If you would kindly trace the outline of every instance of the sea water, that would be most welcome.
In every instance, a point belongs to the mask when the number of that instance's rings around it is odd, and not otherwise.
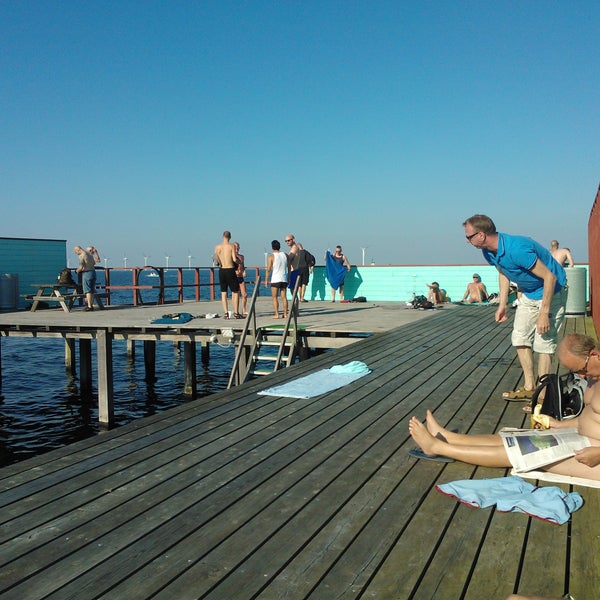
[[[97,391],[94,387],[90,394],[80,389],[80,380],[67,374],[64,364],[64,340],[49,338],[24,338],[7,336],[2,338],[1,356],[2,378],[0,392],[0,467],[95,435],[99,432]],[[115,428],[143,416],[148,416],[190,401],[184,394],[184,365],[183,348],[168,341],[156,343],[156,381],[146,382],[142,342],[137,342],[134,360],[127,357],[126,341],[113,341]],[[226,388],[234,358],[235,349],[233,345],[222,346],[210,344],[210,361],[204,364],[198,352],[197,371],[198,399]],[[111,285],[126,285],[132,282],[132,271],[111,271]],[[111,304],[132,304],[132,291],[124,290],[111,293]],[[156,302],[158,290],[142,290],[144,303]],[[149,276],[149,270],[140,275],[140,285],[156,285],[157,278]],[[177,270],[169,269],[165,274],[165,284],[177,284]],[[194,270],[183,269],[183,283],[194,283]],[[165,289],[165,300],[177,300],[177,288]],[[195,293],[192,287],[184,290],[184,299],[195,299]],[[210,288],[206,287],[201,290],[201,299],[210,299]],[[95,344],[92,344],[93,373],[96,372]],[[104,275],[101,269],[98,273],[98,285],[104,285]],[[208,283],[208,272],[201,271],[201,281]],[[253,287],[250,283],[247,294],[252,295]]]

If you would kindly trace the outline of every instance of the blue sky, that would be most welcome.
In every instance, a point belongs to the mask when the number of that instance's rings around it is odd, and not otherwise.
[[[600,51],[600,3],[588,1],[455,2],[319,1],[288,2],[14,1],[0,3],[1,68],[0,167],[2,213],[0,236],[68,239],[68,244],[95,244],[112,266],[143,264],[144,253],[152,264],[186,265],[190,253],[194,264],[206,265],[224,229],[231,230],[250,264],[262,264],[272,238],[282,240],[290,232],[317,256],[340,243],[353,264],[362,262],[362,247],[368,263],[481,264],[480,254],[465,243],[461,222],[478,211],[491,215],[500,231],[530,235],[546,245],[553,237],[573,250],[575,261],[587,261],[587,222],[600,180]]]

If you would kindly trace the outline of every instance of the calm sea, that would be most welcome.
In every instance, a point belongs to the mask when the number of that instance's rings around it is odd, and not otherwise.
[[[97,434],[99,430],[96,389],[88,396],[81,393],[78,379],[67,375],[64,366],[64,344],[63,340],[3,337],[1,355],[2,379],[0,397],[0,466],[4,466]],[[156,383],[146,383],[141,342],[136,348],[136,355],[133,361],[127,358],[125,342],[115,341],[113,345],[114,366],[115,428],[140,417],[151,415],[189,401],[182,393],[184,383],[183,350],[168,341],[156,344]],[[197,379],[199,398],[204,397],[226,388],[234,355],[234,346],[223,347],[213,344],[210,349],[210,362],[203,365],[198,352]],[[131,284],[131,271],[111,271],[111,285]],[[111,303],[132,303],[131,291],[111,294]],[[177,271],[171,269],[165,273],[165,284],[177,283]],[[155,301],[157,292],[151,290],[143,292],[144,303]],[[184,270],[184,282],[194,283],[194,271]],[[139,282],[151,284],[155,279],[144,273]],[[166,290],[166,298],[176,300],[177,290]],[[184,292],[184,299],[194,299],[194,292],[192,288]],[[202,297],[208,300],[210,291],[206,288],[202,292]],[[98,284],[103,284],[103,272],[98,272]],[[202,274],[202,280],[208,282],[208,274]],[[253,290],[250,284],[248,292],[251,296]],[[95,373],[96,365],[94,354],[93,367]]]

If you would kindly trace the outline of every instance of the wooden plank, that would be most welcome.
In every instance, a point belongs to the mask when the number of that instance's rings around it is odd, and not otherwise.
[[[0,472],[0,589],[5,597],[150,597],[294,597],[473,598],[484,589],[489,597],[504,597],[514,590],[538,592],[577,579],[599,565],[586,549],[598,550],[594,527],[599,493],[586,490],[586,504],[574,517],[570,547],[568,529],[531,521],[525,516],[468,509],[433,489],[438,481],[496,476],[506,470],[416,461],[405,452],[413,445],[406,426],[412,413],[423,418],[426,408],[433,408],[442,424],[464,431],[488,433],[503,425],[519,425],[526,419],[521,404],[503,401],[501,392],[517,384],[522,376],[509,341],[510,324],[494,324],[491,311],[454,310],[361,341],[204,400],[188,404]],[[327,367],[356,359],[365,361],[374,372],[349,386],[315,398],[295,399],[261,396],[259,390]],[[566,567],[543,587],[537,585],[535,565],[540,561],[548,567],[561,561]],[[581,583],[581,597],[594,597],[595,583]]]

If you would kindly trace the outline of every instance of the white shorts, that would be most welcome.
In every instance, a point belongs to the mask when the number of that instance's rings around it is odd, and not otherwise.
[[[545,354],[554,354],[556,350],[558,334],[564,320],[567,295],[567,290],[563,288],[553,296],[550,308],[549,320],[550,328],[545,334],[539,335],[536,330],[537,321],[542,302],[542,300],[531,300],[523,294],[519,300],[516,312],[511,339],[512,345],[516,347],[522,346],[531,347],[534,352]]]

